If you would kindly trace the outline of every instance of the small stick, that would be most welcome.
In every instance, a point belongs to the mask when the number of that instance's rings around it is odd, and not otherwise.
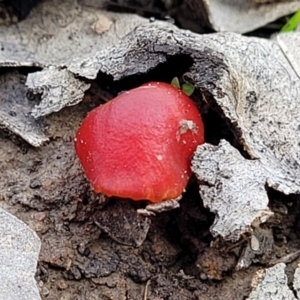
[[[148,292],[148,288],[150,284],[150,279],[149,279],[146,284],[145,286],[143,300],[147,300]]]
[[[274,265],[280,263],[289,263],[293,261],[299,257],[300,255],[300,250],[298,250],[290,254],[284,256],[280,258],[269,262],[269,265]]]

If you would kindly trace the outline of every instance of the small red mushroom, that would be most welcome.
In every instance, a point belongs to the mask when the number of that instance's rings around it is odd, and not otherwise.
[[[92,110],[83,121],[77,133],[75,140],[75,149],[87,177],[90,181],[95,191],[106,195],[137,200],[147,200],[154,203],[176,198],[182,194],[191,175],[190,159],[198,145],[204,143],[204,129],[200,114],[196,106],[189,97],[184,94],[181,90],[169,84],[157,82],[151,82],[121,94],[112,100]]]

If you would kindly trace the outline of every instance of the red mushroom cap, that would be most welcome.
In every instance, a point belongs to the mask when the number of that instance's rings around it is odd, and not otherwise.
[[[181,195],[185,188],[191,174],[190,159],[198,144],[204,143],[204,132],[202,120],[197,108],[190,98],[180,90],[169,84],[156,82],[152,82],[123,93],[107,103],[92,110],[83,121],[77,133],[75,140],[75,149],[87,177],[92,184],[95,191],[103,193],[109,196],[114,196],[136,200],[148,200],[152,202],[160,202],[164,200],[173,199]]]

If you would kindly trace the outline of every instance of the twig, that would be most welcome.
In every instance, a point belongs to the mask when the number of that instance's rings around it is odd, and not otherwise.
[[[289,263],[293,261],[299,257],[300,255],[300,250],[298,250],[292,253],[275,260],[270,261],[269,264],[270,265],[272,266],[279,263]]]
[[[148,288],[150,284],[150,281],[152,280],[149,279],[146,284],[145,286],[143,300],[147,300],[148,292]]]

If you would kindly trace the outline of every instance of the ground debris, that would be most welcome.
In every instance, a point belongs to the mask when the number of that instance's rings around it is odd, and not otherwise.
[[[224,276],[228,271],[233,269],[236,263],[236,257],[232,254],[227,254],[221,253],[218,249],[214,248],[207,248],[204,252],[200,254],[196,262],[197,267],[199,268],[200,272],[205,274],[209,279],[214,280],[223,280]]]
[[[149,218],[139,215],[136,210],[128,200],[119,199],[115,201],[112,201],[105,206],[105,208],[96,212],[93,217],[96,224],[98,226],[103,230],[113,239],[118,242],[126,245],[130,245],[135,247],[139,247],[144,241],[147,235],[151,222]]]
[[[287,277],[285,273],[285,268],[286,266],[283,262],[267,269],[257,271],[255,276],[253,277],[252,284],[253,289],[247,299],[250,300],[258,300],[267,299],[282,300],[280,299],[292,300],[296,299],[293,292],[289,288],[287,282]]]
[[[274,239],[272,230],[268,228],[264,229],[257,226],[251,233],[251,235],[246,245],[244,246],[237,263],[235,267],[236,270],[246,269],[249,268],[252,263],[258,263],[266,265],[269,265],[270,261],[274,258]],[[255,247],[253,247],[253,240],[256,240]]]
[[[57,267],[63,268],[67,270],[69,270],[73,262],[74,256],[74,249],[73,251],[71,242],[62,238],[60,239],[56,236],[52,236],[47,239],[42,245],[40,261],[49,263],[51,265]]]
[[[28,92],[34,94],[32,95],[40,94],[41,98],[41,102],[39,103],[32,109],[31,114],[34,118],[38,118],[60,110],[64,107],[74,105],[80,102],[84,98],[84,93],[91,85],[75,78],[74,75],[65,69],[61,69],[50,67],[38,72],[28,74],[26,84],[30,88]]]
[[[252,223],[257,219],[264,215],[269,211],[268,206],[268,198],[265,188],[266,174],[258,161],[247,160],[242,157],[240,153],[227,142],[223,139],[217,147],[209,144],[204,144],[198,147],[192,161],[192,169],[199,181],[199,191],[205,207],[207,207],[216,214],[215,222],[211,228],[211,232],[215,237],[219,235],[226,239],[234,241],[238,240],[241,234],[249,230]]]
[[[147,20],[137,16],[125,14],[116,14],[85,6],[81,6],[75,1],[62,2],[58,0],[51,1],[42,1],[33,8],[29,16],[24,20],[18,23],[18,26],[4,26],[0,27],[0,38],[2,49],[0,56],[0,66],[37,66],[41,67],[48,66],[64,67],[69,66],[73,60],[86,55],[90,56],[101,49],[103,49],[119,40],[128,33],[138,24]],[[109,19],[112,23],[108,30],[101,35],[98,34],[90,27],[96,22],[103,20],[107,23]],[[59,6],[59,13],[56,11]]]
[[[1,101],[0,108],[0,127],[5,128],[21,137],[30,144],[36,147],[41,146],[45,142],[49,140],[43,132],[43,127],[41,122],[37,122],[30,114],[35,102],[28,99],[26,95],[27,91],[24,85],[26,77],[15,71],[0,74],[0,90],[1,88],[0,97]]]

